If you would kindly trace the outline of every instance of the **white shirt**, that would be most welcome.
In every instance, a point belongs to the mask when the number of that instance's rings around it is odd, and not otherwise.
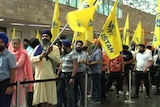
[[[153,60],[152,56],[149,52],[145,51],[144,53],[137,53],[136,58],[137,63],[136,64],[136,70],[139,71],[143,71],[143,70],[148,64],[150,60]],[[149,70],[148,68],[147,72]]]
[[[158,66],[159,65],[155,62],[157,62],[158,54],[157,54],[153,56],[154,66]]]

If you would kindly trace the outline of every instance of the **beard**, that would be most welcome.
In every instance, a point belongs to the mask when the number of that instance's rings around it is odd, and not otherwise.
[[[0,46],[0,51],[2,51],[6,48],[4,46]]]
[[[50,40],[47,39],[43,39],[42,42],[43,47],[48,47],[50,44]]]
[[[76,48],[76,51],[80,53],[82,50],[82,48]]]
[[[139,50],[139,53],[142,53],[146,50]]]

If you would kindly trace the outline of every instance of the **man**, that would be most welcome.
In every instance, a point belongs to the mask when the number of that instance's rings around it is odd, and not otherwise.
[[[92,100],[91,103],[100,103],[101,101],[101,80],[102,64],[102,54],[101,45],[98,39],[94,39],[93,44],[93,49],[95,49],[95,50],[91,56],[90,61],[87,62],[87,64],[89,67],[89,72],[91,72],[91,73],[93,84]]]
[[[117,84],[116,85],[116,96],[119,97],[119,94],[124,93],[122,92],[123,88],[123,79],[122,75],[124,72],[124,60],[122,56],[123,55],[121,55],[117,56],[117,57],[113,59],[109,59],[107,66],[108,65],[107,69],[108,67],[109,80],[108,78],[107,89],[107,94],[111,85],[112,86],[113,81],[115,80]]]
[[[155,69],[156,73],[154,77],[155,80],[156,90],[154,94],[155,95],[160,95],[160,56],[158,52],[158,50],[156,50],[156,54],[153,56],[154,62],[154,67],[157,67]]]
[[[139,46],[138,49],[139,47],[139,51],[136,56],[136,63],[134,67],[134,71],[136,71],[135,74],[135,80],[136,78],[135,83],[136,81],[135,85],[135,89],[136,87],[135,92],[135,96],[134,94],[133,98],[138,99],[139,97],[139,88],[141,80],[143,80],[146,90],[146,98],[150,97],[149,96],[149,92],[150,90],[149,83],[148,72],[150,67],[152,66],[153,62],[152,55],[148,52],[145,51],[145,45],[141,44],[137,45]]]
[[[62,40],[62,47],[64,51],[63,52],[63,57],[61,59],[61,63],[59,69],[57,73],[57,77],[63,78],[67,78],[68,79],[63,79],[58,81],[58,103],[57,107],[62,107],[62,104],[64,100],[65,100],[67,99],[63,99],[64,97],[64,93],[65,89],[67,90],[67,94],[68,98],[67,101],[68,101],[67,107],[74,107],[74,87],[75,77],[77,72],[78,62],[78,56],[76,51],[71,49],[71,42],[69,40],[65,39],[66,40]]]
[[[29,44],[29,40],[28,39],[24,39],[23,42],[23,47],[27,52],[29,56],[33,50],[33,49]]]
[[[33,50],[32,51],[29,55],[29,58],[31,56],[34,49],[34,48],[40,44],[40,41],[39,40],[35,38],[31,38],[29,42],[29,44]],[[27,96],[26,100],[27,98],[27,103],[28,107],[34,107],[32,106],[33,96],[33,92],[27,92]],[[32,64],[33,78],[35,74],[35,67],[34,63],[30,63]]]
[[[129,71],[133,70],[132,69],[132,64],[134,61],[132,53],[129,51],[128,50],[129,47],[125,45],[123,45],[123,52],[122,50],[121,54],[124,60],[124,77],[126,80],[126,82],[128,86],[128,88],[126,92],[126,96],[127,95],[129,94],[128,90],[129,92]]]
[[[83,42],[81,40],[77,40],[76,45],[76,50],[78,54],[78,65],[76,77],[75,79],[74,92],[75,96],[74,94],[75,98],[75,107],[78,107],[78,103],[79,97],[80,96],[81,101],[81,105],[85,106],[84,105],[84,98],[85,92],[84,93],[85,89],[84,81],[85,83],[84,78],[84,73],[86,69],[86,65],[87,55],[83,50]]]
[[[13,86],[8,86],[9,84],[14,83],[15,76],[16,64],[16,60],[14,55],[6,49],[6,47],[8,43],[8,38],[6,34],[4,33],[0,33],[0,103],[1,107],[10,107],[11,97],[12,99]]]
[[[30,58],[33,63],[34,61],[35,65],[35,80],[47,79],[51,79],[56,77],[55,68],[56,64],[59,63],[60,59],[60,53],[58,47],[54,45],[52,46],[50,46],[51,42],[50,41],[52,37],[52,35],[50,31],[49,30],[45,30],[41,32],[42,42],[42,46],[41,44],[37,46],[33,52],[33,53]],[[41,104],[39,105],[42,107],[52,107],[52,106],[57,104],[57,96],[56,81],[46,81],[48,82],[43,82],[34,84],[34,90],[33,101],[33,105]]]

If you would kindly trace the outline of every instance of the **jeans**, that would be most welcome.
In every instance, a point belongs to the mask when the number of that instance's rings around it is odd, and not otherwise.
[[[12,94],[7,95],[9,94],[5,94],[6,89],[8,84],[9,84],[9,79],[1,82],[0,83],[0,106],[3,107],[10,107],[11,97],[12,99]]]
[[[146,88],[146,94],[149,95],[150,88],[149,87],[149,83],[148,72],[144,73],[141,71],[136,71],[135,80],[136,78],[136,84],[134,85],[136,85],[135,89],[136,87],[135,94],[138,95],[139,95],[139,88],[141,80],[143,80],[145,88]]]
[[[79,106],[77,105],[78,103],[79,97],[81,100],[81,105],[84,105],[84,99],[85,95],[84,97],[85,93],[85,85],[84,84],[85,80],[84,82],[85,77],[84,79],[84,74],[82,71],[81,73],[77,73],[76,75],[74,88],[75,102],[75,107]]]
[[[93,74],[92,74],[93,88],[92,97],[93,99],[99,101],[97,100],[101,100],[101,74],[97,73]]]
[[[113,81],[116,81],[117,85],[116,86],[117,95],[118,93],[118,91],[122,91],[123,89],[123,80],[122,73],[120,72],[110,72],[109,75],[109,79],[107,84],[107,88],[106,91],[108,92],[110,87],[112,86]]]
[[[61,78],[68,78],[66,79],[62,79],[58,81],[58,100],[57,107],[62,107],[63,102],[66,102],[66,97],[64,96],[67,96],[67,107],[74,107],[74,85],[69,84],[70,76],[71,78],[71,73],[61,73],[60,79]]]

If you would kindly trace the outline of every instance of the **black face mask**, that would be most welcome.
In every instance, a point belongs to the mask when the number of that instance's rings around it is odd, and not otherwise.
[[[4,46],[0,46],[0,51],[2,51],[6,48]]]
[[[139,50],[139,53],[142,53],[146,50]]]
[[[77,52],[81,52],[82,50],[82,48],[78,47],[76,49]]]

